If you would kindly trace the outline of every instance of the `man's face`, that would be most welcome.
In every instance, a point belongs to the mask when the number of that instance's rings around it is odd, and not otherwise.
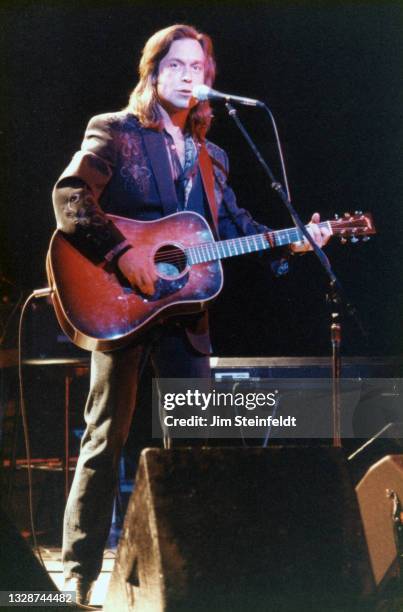
[[[187,38],[173,41],[166,56],[161,61],[158,69],[157,92],[162,106],[169,112],[173,112],[191,107],[197,104],[197,100],[192,97],[193,86],[204,83],[205,63],[205,56],[199,41]]]

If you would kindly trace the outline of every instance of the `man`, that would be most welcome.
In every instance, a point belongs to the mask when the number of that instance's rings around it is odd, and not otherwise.
[[[77,248],[100,261],[105,260],[118,268],[131,284],[145,295],[152,295],[157,277],[151,260],[141,263],[136,254],[141,245],[131,245],[106,216],[105,212],[142,220],[153,220],[184,209],[198,212],[208,220],[217,237],[222,239],[266,231],[266,227],[255,222],[247,212],[237,206],[234,194],[227,184],[228,161],[224,151],[204,138],[212,120],[209,103],[196,101],[192,96],[193,87],[202,83],[212,86],[216,74],[211,39],[188,26],[176,25],[157,32],[146,43],[140,63],[140,79],[131,96],[128,107],[122,112],[94,117],[89,123],[82,146],[56,184],[53,195],[58,226]],[[146,358],[150,357],[157,377],[209,377],[210,344],[207,317],[205,313],[177,318],[156,327],[127,348],[108,353],[94,352],[92,356],[91,387],[85,411],[86,428],[75,475],[65,513],[63,555],[67,588],[76,589],[78,603],[88,604],[91,587],[101,568],[104,547],[110,526],[118,460],[129,430],[136,397],[137,382]],[[313,223],[312,232],[319,245],[325,243],[329,235]],[[293,250],[306,251],[308,246],[293,246]]]

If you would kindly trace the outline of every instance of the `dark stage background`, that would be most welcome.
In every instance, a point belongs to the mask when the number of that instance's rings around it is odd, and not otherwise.
[[[335,239],[327,250],[335,269],[359,311],[370,338],[366,344],[350,323],[345,325],[344,354],[392,354],[401,353],[403,284],[401,271],[402,171],[400,160],[402,98],[401,5],[381,3],[289,4],[254,3],[241,5],[215,3],[162,6],[151,2],[101,6],[67,4],[2,6],[0,13],[2,38],[3,90],[1,130],[2,150],[2,274],[27,293],[45,284],[44,259],[54,223],[51,199],[52,185],[80,144],[86,123],[92,115],[122,108],[137,79],[137,66],[143,42],[156,30],[176,22],[186,22],[208,32],[214,39],[218,66],[217,89],[266,100],[277,119],[285,153],[293,201],[305,221],[316,209],[325,217],[348,210],[363,209],[373,212],[379,235],[366,244],[340,246]],[[215,353],[221,355],[323,355],[329,352],[327,310],[323,301],[327,282],[312,254],[294,259],[291,273],[285,278],[273,280],[264,257],[254,256],[227,262],[225,290],[211,310]],[[211,138],[227,150],[231,163],[231,181],[241,205],[247,207],[257,219],[276,228],[292,224],[277,196],[273,195],[259,166],[224,110],[217,104]],[[280,178],[272,130],[263,113],[253,109],[241,109],[240,113]]]

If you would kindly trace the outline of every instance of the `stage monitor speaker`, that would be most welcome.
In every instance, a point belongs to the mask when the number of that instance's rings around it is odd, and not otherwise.
[[[400,572],[403,568],[399,568],[399,560],[403,564],[403,454],[386,456],[371,467],[356,487],[357,494],[374,580],[378,591],[383,590],[391,579],[398,577]]]
[[[360,440],[361,444],[348,458],[349,464],[354,486],[358,485],[371,466],[372,466],[385,456],[395,454],[400,455],[403,451],[403,422],[393,422],[386,425],[371,438],[364,441]]]
[[[57,591],[57,588],[46,571],[39,562],[26,542],[0,507],[0,564],[1,568],[0,575],[0,591]]]
[[[104,609],[108,612],[223,612],[312,610],[364,611],[373,589],[369,564],[355,492],[350,480],[343,450],[330,448],[179,448],[170,450],[148,449],[142,453],[133,494],[130,500]]]

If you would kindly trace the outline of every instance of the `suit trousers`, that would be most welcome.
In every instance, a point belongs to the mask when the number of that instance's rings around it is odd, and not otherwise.
[[[76,470],[65,511],[62,555],[66,580],[75,576],[95,581],[101,569],[105,544],[110,530],[120,456],[129,432],[135,405],[138,382],[145,364],[150,359],[156,378],[210,378],[209,357],[196,352],[191,345],[182,326],[171,323],[167,325],[155,327],[144,340],[127,348],[109,352],[92,352],[90,390],[84,413],[86,427],[82,440]]]

